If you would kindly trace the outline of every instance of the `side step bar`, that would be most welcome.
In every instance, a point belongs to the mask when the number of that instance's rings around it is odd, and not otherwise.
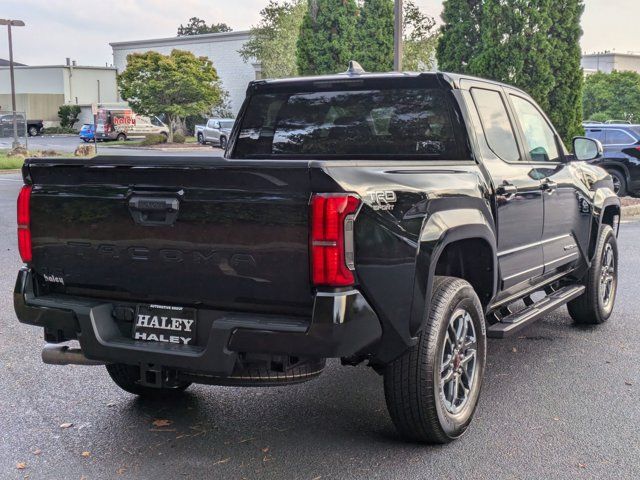
[[[493,338],[504,338],[513,335],[522,329],[538,320],[550,312],[578,297],[584,293],[585,289],[584,285],[573,285],[564,287],[552,292],[537,302],[530,304],[521,311],[507,315],[498,322],[488,327],[487,332],[487,336]]]

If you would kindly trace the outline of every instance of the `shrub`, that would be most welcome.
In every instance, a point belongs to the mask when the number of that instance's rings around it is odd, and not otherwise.
[[[77,121],[81,110],[78,105],[60,105],[58,112],[58,116],[60,119],[60,126],[63,128],[71,128]]]
[[[166,143],[167,139],[165,135],[159,134],[150,134],[142,141],[140,145],[145,146],[149,146],[156,145],[164,143]]]
[[[174,143],[178,143],[180,144],[185,143],[186,139],[184,134],[181,132],[175,132],[173,136],[173,141]]]
[[[77,131],[70,127],[50,127],[43,129],[42,133],[45,134],[75,134],[78,132]]]

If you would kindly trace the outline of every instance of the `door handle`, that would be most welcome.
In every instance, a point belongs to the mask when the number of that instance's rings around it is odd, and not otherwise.
[[[177,218],[179,211],[179,199],[170,197],[168,198],[148,196],[134,196],[129,201],[129,209],[135,223],[145,226],[169,226],[174,224]]]
[[[517,186],[512,184],[505,181],[505,182],[497,187],[496,191],[497,195],[505,196],[509,195],[513,195],[517,194],[518,190]]]
[[[551,194],[557,190],[558,186],[559,185],[555,182],[547,179],[542,184],[540,189],[549,194]]]

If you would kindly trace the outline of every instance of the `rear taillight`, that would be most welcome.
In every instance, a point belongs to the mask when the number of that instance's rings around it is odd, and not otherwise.
[[[355,281],[353,273],[354,267],[353,228],[355,215],[360,204],[360,199],[354,195],[336,194],[314,194],[311,200],[311,238],[310,245],[312,281],[315,286],[329,286],[336,287],[353,285]]]
[[[19,194],[17,204],[18,241],[19,252],[23,262],[27,263],[32,261],[32,249],[30,223],[30,202],[32,189],[32,185],[24,185]]]

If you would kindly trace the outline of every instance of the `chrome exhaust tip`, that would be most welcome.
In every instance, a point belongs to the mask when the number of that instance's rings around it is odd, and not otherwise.
[[[105,362],[88,359],[79,348],[72,348],[68,346],[60,346],[51,344],[47,344],[43,348],[41,356],[44,363],[54,365],[80,365],[89,366],[104,365]]]

